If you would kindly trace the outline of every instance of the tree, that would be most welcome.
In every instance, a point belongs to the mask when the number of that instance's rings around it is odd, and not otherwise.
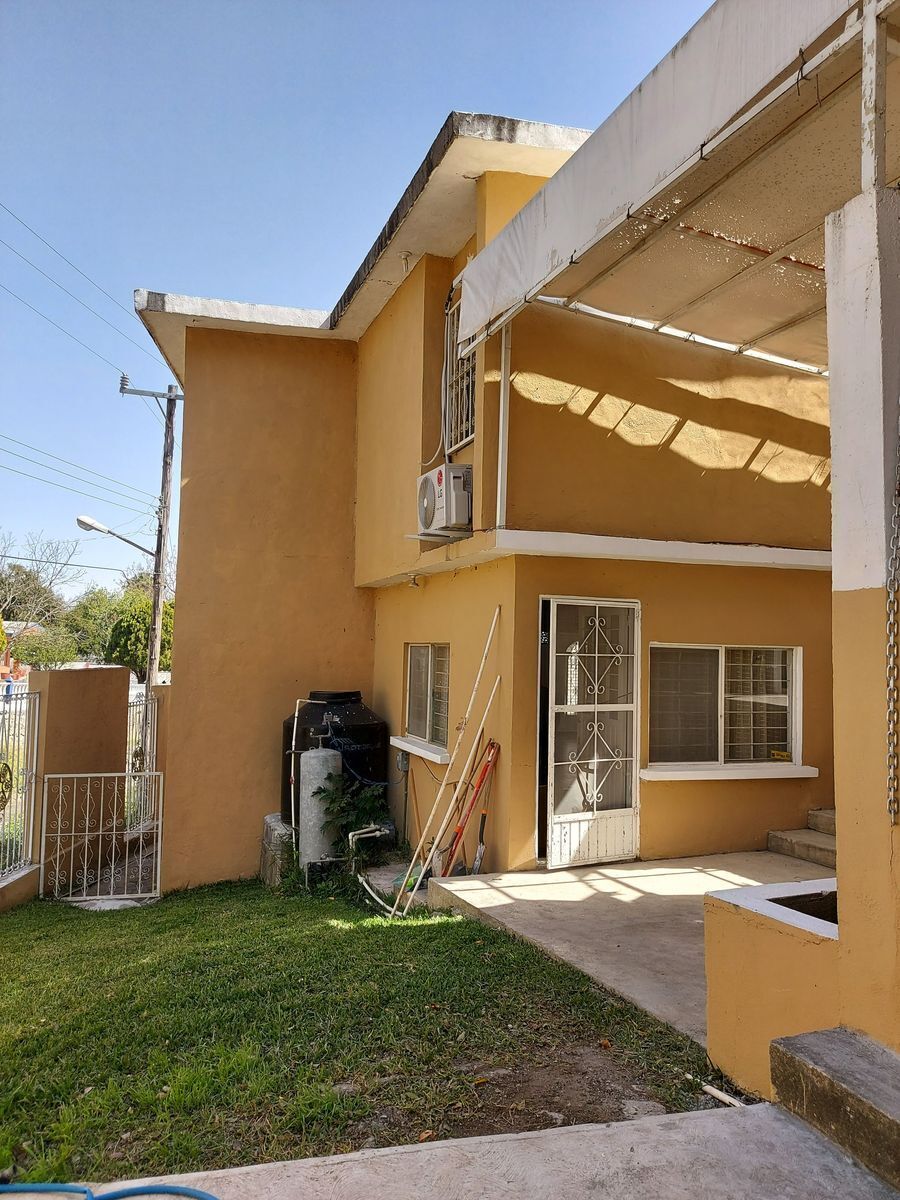
[[[12,533],[0,531],[0,611],[6,621],[23,622],[26,627],[20,637],[26,635],[28,625],[55,625],[61,621],[66,606],[59,589],[76,582],[82,572],[74,561],[78,546],[77,540],[47,538],[41,533],[30,533],[19,544]],[[11,639],[11,647],[16,658],[21,658],[17,651],[17,639]]]
[[[84,592],[66,613],[62,623],[75,639],[79,658],[98,663],[103,663],[113,626],[121,611],[123,600],[121,596],[101,587],[93,587]]]
[[[27,631],[16,640],[16,657],[22,662],[39,669],[52,669],[77,659],[77,648],[75,639],[68,630],[60,626]]]
[[[146,680],[151,614],[151,602],[149,596],[139,591],[129,591],[122,597],[120,613],[113,625],[104,657],[106,663],[129,667],[143,684]],[[171,670],[171,654],[174,613],[174,602],[166,601],[163,610],[160,670]]]
[[[4,628],[2,612],[0,615],[0,657],[4,654],[7,644],[7,639]]]

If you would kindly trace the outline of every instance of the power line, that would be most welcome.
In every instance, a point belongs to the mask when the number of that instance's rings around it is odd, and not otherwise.
[[[111,571],[125,574],[129,568],[118,568],[93,564],[84,564],[79,562],[39,559],[35,559],[24,556],[19,556],[7,554],[0,554],[0,559],[4,559],[32,563],[39,565],[45,565],[68,566],[80,570],[100,570]]]
[[[0,207],[62,260],[130,317],[138,321],[136,314],[128,309],[84,272],[20,217],[0,201]]]
[[[124,338],[159,365],[165,366],[159,358],[111,322],[37,265],[6,241],[0,238],[0,243],[33,269],[110,328]]]
[[[43,469],[48,469],[79,482],[85,482],[97,487],[101,490],[110,492],[125,499],[135,501],[139,498],[98,483],[94,483],[80,476],[27,456],[22,455],[5,447],[0,447],[0,453],[5,453],[34,465],[38,465]]]
[[[102,355],[66,329],[0,282],[0,288],[56,328],[96,357],[114,369],[120,375],[124,373],[121,368]]]
[[[31,450],[41,455],[63,463],[85,473],[90,474],[127,488],[133,491],[139,492],[156,502],[157,496],[150,492],[99,472],[67,459],[4,434],[0,433],[1,439]]]
[[[150,513],[149,509],[138,509],[104,497],[100,497],[53,481],[47,480],[37,476],[0,463],[0,469],[41,482],[48,485],[80,495],[139,514]]]

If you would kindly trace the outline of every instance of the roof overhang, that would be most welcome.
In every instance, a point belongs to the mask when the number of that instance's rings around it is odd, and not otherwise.
[[[184,387],[185,339],[187,327],[233,330],[241,332],[260,333],[297,337],[336,338],[345,336],[329,330],[327,311],[263,305],[179,295],[138,289],[134,294],[135,310],[178,380]]]
[[[135,309],[178,379],[183,386],[185,329],[189,326],[307,337],[332,337],[357,341],[424,254],[453,258],[476,231],[476,180],[490,170],[550,178],[589,137],[589,131],[492,115],[452,112],[347,288],[331,312],[253,304],[141,290],[135,292]]]
[[[407,274],[425,253],[447,258],[454,257],[476,231],[476,180],[488,171],[500,171],[548,178],[554,174],[588,138],[591,131],[485,114],[451,112],[401,198],[329,318],[330,328],[340,328],[346,336],[358,338],[382,309]]]
[[[460,337],[478,343],[538,296],[582,311],[821,372],[827,368],[823,220],[860,190],[860,106],[861,22],[858,5],[842,0],[757,0],[718,0],[680,43],[464,272]],[[888,94],[900,84],[900,42],[889,28]],[[888,179],[900,178],[900,138],[888,122]],[[880,0],[879,13],[887,20],[898,0]]]

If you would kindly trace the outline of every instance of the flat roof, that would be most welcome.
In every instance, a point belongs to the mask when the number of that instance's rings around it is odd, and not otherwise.
[[[477,177],[492,170],[551,177],[591,134],[586,130],[492,115],[453,111],[449,115],[375,241],[331,312],[187,296],[142,289],[135,290],[135,309],[178,379],[183,383],[185,330],[189,326],[266,332],[288,336],[323,337],[357,340],[386,304],[404,278],[425,253],[452,258],[475,232],[475,193]]]

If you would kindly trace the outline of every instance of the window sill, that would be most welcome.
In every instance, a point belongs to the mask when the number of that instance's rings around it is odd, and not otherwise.
[[[402,736],[392,736],[390,740],[390,745],[395,748],[406,752],[413,756],[441,765],[449,764],[450,757],[446,748],[414,737]]]
[[[644,781],[678,781],[786,779],[795,778],[800,779],[817,778],[820,770],[812,766],[788,763],[778,764],[755,763],[751,764],[709,764],[687,765],[679,764],[650,766],[640,770],[640,778]]]

